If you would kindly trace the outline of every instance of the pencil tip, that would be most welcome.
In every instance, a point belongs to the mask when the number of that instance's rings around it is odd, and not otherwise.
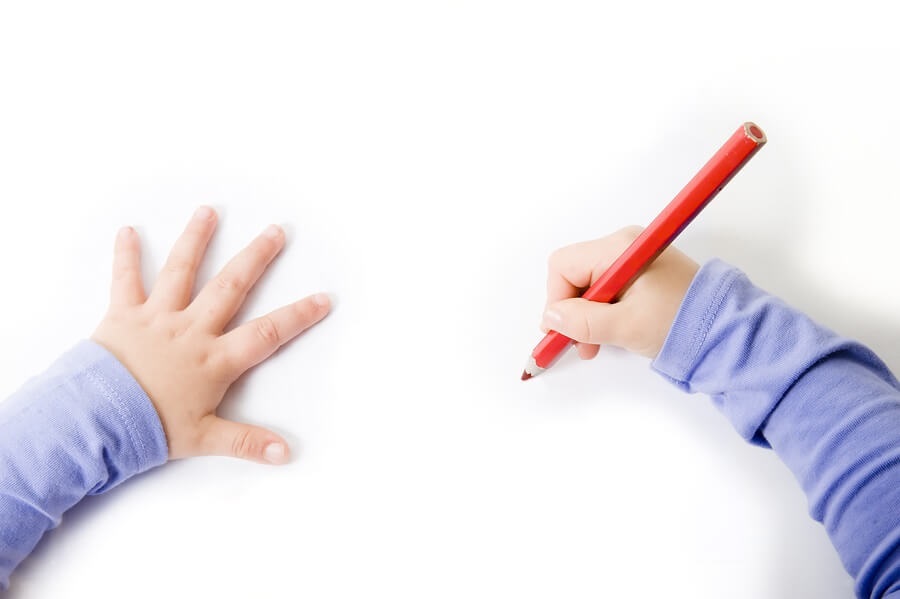
[[[521,379],[522,381],[526,381],[530,379],[538,374],[544,370],[544,369],[538,366],[534,358],[530,357],[523,371]]]

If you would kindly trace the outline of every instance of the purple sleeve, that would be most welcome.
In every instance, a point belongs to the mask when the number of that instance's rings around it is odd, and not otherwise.
[[[795,476],[807,496],[811,515],[824,525],[845,566],[856,581],[857,596],[900,598],[900,385],[885,365],[867,348],[819,326],[803,314],[753,286],[742,272],[716,260],[701,268],[691,286],[664,345],[652,367],[685,391],[706,393],[746,440],[773,449]]]
[[[0,404],[0,591],[8,586],[10,572],[32,551],[44,532],[60,524],[63,513],[87,495],[105,492],[132,476],[165,462],[167,458],[166,440],[157,414],[148,397],[127,370],[105,348],[85,340],[64,355],[43,374],[30,381],[12,396]]]

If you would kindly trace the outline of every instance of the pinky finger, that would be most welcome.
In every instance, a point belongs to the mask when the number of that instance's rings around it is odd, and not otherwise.
[[[324,318],[330,310],[330,300],[326,294],[319,293],[278,309],[266,315],[250,321],[236,328],[223,336],[220,341],[224,343],[229,367],[236,376],[269,357],[281,346]]]
[[[111,304],[116,305],[136,305],[145,301],[146,297],[141,274],[141,253],[138,235],[132,227],[123,227],[118,233],[115,241],[111,295]]]

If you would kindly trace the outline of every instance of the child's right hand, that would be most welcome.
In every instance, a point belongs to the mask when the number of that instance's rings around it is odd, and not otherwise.
[[[629,227],[601,239],[579,243],[556,250],[550,257],[546,306],[541,325],[542,331],[555,330],[576,341],[578,352],[583,359],[591,359],[597,355],[600,343],[618,346],[652,359],[658,355],[685,295],[700,265],[681,252],[671,247],[661,254],[639,278],[631,285],[617,302],[610,304],[589,301],[579,297],[628,246],[641,232],[640,227]]]

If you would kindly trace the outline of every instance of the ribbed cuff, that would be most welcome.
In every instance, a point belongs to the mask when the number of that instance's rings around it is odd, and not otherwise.
[[[168,457],[167,443],[160,419],[149,397],[132,375],[116,357],[102,346],[90,340],[83,340],[63,356],[56,365],[72,372],[81,371],[98,391],[98,398],[103,398],[92,407],[102,413],[101,421],[105,418],[118,423],[130,442],[133,456],[125,461],[135,471],[121,474],[128,476],[140,473],[166,462]]]
[[[696,364],[699,353],[732,286],[742,274],[739,270],[720,260],[714,259],[702,266],[697,273],[686,294],[659,354],[651,365],[653,369],[683,388],[689,381]]]

